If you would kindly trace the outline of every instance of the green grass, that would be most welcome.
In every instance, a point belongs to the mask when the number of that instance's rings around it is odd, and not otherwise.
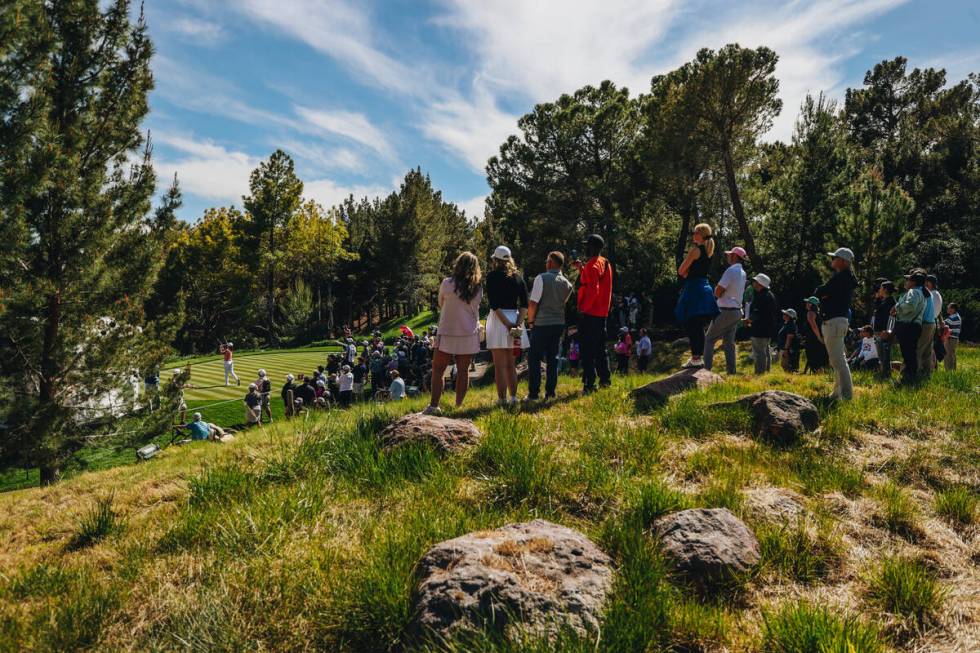
[[[804,435],[798,443],[780,447],[753,439],[743,414],[710,406],[770,387],[819,398],[830,390],[830,375],[741,375],[707,391],[690,393],[650,412],[633,407],[627,392],[655,375],[615,377],[613,387],[582,399],[576,378],[561,377],[558,402],[543,406],[497,409],[492,387],[473,388],[460,415],[474,421],[484,437],[469,450],[446,455],[419,444],[384,452],[376,433],[395,417],[424,407],[425,398],[321,413],[242,431],[232,443],[170,446],[149,462],[80,473],[55,486],[0,494],[0,649],[0,650],[551,651],[841,651],[928,650],[933,640],[968,650],[971,622],[926,617],[927,635],[914,627],[924,581],[889,580],[877,594],[870,589],[885,573],[866,562],[887,559],[897,544],[910,559],[940,560],[942,578],[933,578],[940,591],[971,570],[963,548],[971,527],[935,539],[908,536],[932,510],[955,523],[977,492],[978,413],[973,389],[980,383],[980,350],[964,346],[956,381],[941,371],[917,388],[896,388],[859,375],[854,402],[821,407],[821,415],[833,428]],[[580,530],[612,558],[615,573],[599,636],[504,640],[491,631],[439,645],[418,638],[412,627],[416,564],[427,548],[444,539],[540,517]],[[678,575],[650,531],[656,520],[679,509],[722,504],[742,514],[761,541],[762,564],[755,574],[711,594],[696,591]],[[804,521],[779,528],[742,504],[747,487],[787,488],[806,497]],[[930,459],[922,465],[902,454],[886,465],[864,461],[868,432],[920,446]],[[126,527],[86,526],[92,545],[70,550],[82,518],[111,493],[114,520]],[[971,614],[978,600],[963,592],[945,592],[938,614]],[[847,555],[840,538],[860,538],[861,556]],[[879,597],[903,598],[903,610],[888,609]],[[229,419],[241,422],[238,400],[230,403]],[[802,596],[821,603],[785,603],[784,597]]]
[[[937,514],[955,524],[963,526],[973,524],[976,520],[978,501],[977,495],[968,488],[960,486],[937,492],[934,502],[934,509]]]
[[[122,525],[119,517],[114,509],[114,495],[110,494],[97,500],[94,506],[82,515],[78,522],[77,529],[68,545],[69,549],[75,550],[91,546],[101,541],[121,529]]]
[[[919,524],[919,511],[908,492],[893,482],[889,481],[877,488],[875,493],[879,504],[879,509],[874,518],[886,529],[896,534],[913,540],[920,535],[921,531]]]
[[[908,623],[914,630],[921,630],[934,623],[942,607],[945,592],[932,572],[920,561],[897,556],[891,556],[884,559],[879,567],[872,573],[868,582],[868,592],[870,599],[883,610],[897,616]]]
[[[765,653],[878,653],[889,649],[874,627],[850,615],[841,616],[836,610],[800,602],[786,605],[776,611],[764,614],[761,650]]]

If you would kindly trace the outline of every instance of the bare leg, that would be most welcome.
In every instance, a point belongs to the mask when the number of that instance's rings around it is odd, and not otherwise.
[[[433,355],[433,363],[431,381],[430,407],[438,407],[441,397],[443,391],[445,371],[451,361],[451,355],[441,351],[436,350]],[[458,394],[458,379],[457,381],[457,396]]]
[[[517,396],[517,391],[518,383],[516,365],[516,357],[511,349],[508,358],[507,382],[510,395],[513,398]]]
[[[508,389],[507,376],[507,369],[508,359],[513,360],[512,353],[507,349],[491,349],[493,361],[496,387],[499,400],[504,400]]]
[[[457,367],[456,392],[456,408],[461,407],[468,389],[468,376],[471,356],[463,355],[456,355]]]

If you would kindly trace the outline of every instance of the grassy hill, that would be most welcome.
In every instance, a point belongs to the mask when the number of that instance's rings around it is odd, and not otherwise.
[[[422,408],[421,398],[396,406],[369,405],[251,430],[226,446],[203,443],[169,448],[151,462],[78,475],[58,485],[0,495],[0,650],[172,650],[379,651],[412,648],[403,637],[411,616],[414,565],[430,544],[471,531],[539,516],[582,530],[616,560],[616,578],[600,641],[538,644],[536,650],[929,651],[963,651],[980,649],[977,501],[980,481],[980,349],[962,347],[960,372],[938,372],[920,389],[898,389],[859,373],[854,402],[821,405],[822,427],[795,446],[779,447],[751,438],[745,414],[706,407],[761,389],[778,388],[817,398],[830,392],[829,376],[737,376],[704,392],[690,392],[651,412],[638,412],[626,393],[653,376],[617,378],[612,388],[582,399],[572,378],[563,377],[556,404],[508,411],[494,408],[492,388],[474,390],[460,415],[474,419],[485,437],[473,450],[446,458],[421,445],[383,454],[374,434],[398,413]],[[648,528],[658,516],[688,506],[724,506],[741,516],[760,539],[763,559],[758,571],[714,596],[698,595],[673,576]],[[779,489],[794,493],[807,511],[804,520],[780,527],[753,509],[752,497]],[[509,645],[487,639],[454,650],[525,650],[533,644]]]

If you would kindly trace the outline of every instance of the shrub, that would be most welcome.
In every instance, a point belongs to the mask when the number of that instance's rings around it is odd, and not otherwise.
[[[763,614],[763,624],[761,649],[766,653],[877,653],[887,650],[874,627],[848,615],[841,616],[825,607],[800,602],[785,605],[777,611]]]
[[[973,524],[976,518],[978,499],[967,487],[959,486],[939,492],[935,498],[935,510],[937,514],[956,524],[967,525]]]
[[[878,570],[869,579],[869,595],[881,608],[911,622],[918,630],[933,622],[944,600],[944,592],[938,581],[924,564],[917,560],[894,556],[885,559]]]

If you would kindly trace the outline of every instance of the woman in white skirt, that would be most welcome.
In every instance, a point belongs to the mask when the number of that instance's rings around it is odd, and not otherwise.
[[[468,376],[470,360],[480,351],[479,325],[479,310],[483,294],[481,285],[482,275],[477,257],[468,251],[457,256],[452,275],[441,282],[438,297],[440,316],[433,358],[430,405],[422,412],[426,414],[440,414],[441,410],[439,406],[446,370],[455,356],[457,373],[456,384],[456,408],[461,407],[468,388]]]
[[[518,272],[510,251],[506,246],[498,246],[492,256],[491,270],[487,275],[486,290],[490,311],[486,323],[486,346],[492,353],[499,406],[517,402],[517,378],[515,349],[529,349],[529,341],[524,325],[524,321],[528,300],[527,290],[523,279]]]

